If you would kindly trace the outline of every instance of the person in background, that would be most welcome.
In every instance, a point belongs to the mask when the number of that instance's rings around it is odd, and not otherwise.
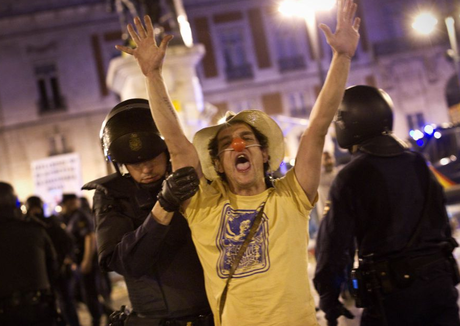
[[[335,162],[334,158],[329,151],[324,151],[322,157],[322,166],[320,178],[320,183],[318,189],[318,197],[319,195],[317,206],[316,206],[318,213],[319,220],[321,220],[325,213],[325,210],[328,199],[329,193],[330,188],[337,174],[337,167],[335,166]]]
[[[392,133],[393,119],[393,104],[389,95],[384,91],[371,86],[357,85],[347,89],[337,115],[335,125],[338,144],[353,153],[353,158],[337,175],[330,190],[330,205],[320,225],[316,246],[317,263],[314,280],[315,286],[320,296],[319,306],[325,313],[329,326],[337,326],[337,318],[342,315],[350,318],[351,314],[338,299],[343,282],[347,279],[346,271],[353,263],[356,248],[359,258],[359,268],[351,273],[357,306],[364,307],[361,319],[362,326],[437,326],[460,326],[456,285],[459,281],[458,268],[451,251],[458,245],[451,235],[442,187],[433,176],[421,154],[411,151]]]
[[[333,157],[329,151],[323,151],[321,165],[322,165],[320,177],[320,181],[318,189],[318,201],[310,216],[310,223],[309,228],[310,236],[312,239],[316,238],[316,234],[318,230],[320,222],[325,212],[326,205],[328,200],[329,192],[330,187],[337,173],[337,169],[335,165],[335,161]]]
[[[61,205],[60,219],[65,223],[67,231],[73,236],[75,243],[75,247],[74,255],[76,267],[75,276],[75,287],[72,287],[74,295],[78,294],[86,305],[91,315],[93,326],[99,326],[103,310],[103,306],[99,300],[98,285],[99,281],[98,279],[99,275],[97,263],[96,246],[93,218],[81,209],[79,198],[74,194],[63,194]]]
[[[0,259],[2,263],[0,270],[0,326],[57,326],[58,316],[50,280],[55,277],[57,270],[57,264],[56,253],[49,237],[43,228],[35,223],[30,223],[22,220],[22,215],[17,197],[12,186],[4,182],[0,182]]]
[[[56,277],[51,284],[56,293],[61,313],[69,326],[79,326],[79,323],[75,301],[70,290],[70,284],[72,284],[72,270],[74,250],[74,244],[73,237],[67,232],[65,224],[60,221],[56,216],[52,215],[47,217],[44,213],[44,204],[41,198],[37,196],[29,196],[25,202],[26,212],[26,221],[36,223],[44,228],[53,243],[57,256],[58,271]]]
[[[99,275],[97,279],[98,281],[98,292],[102,296],[103,302],[103,310],[104,314],[109,318],[113,311],[112,304],[113,304],[111,295],[112,291],[112,282],[109,273],[99,268],[95,268]],[[91,217],[95,225],[95,217],[91,208],[91,205],[86,197],[79,197],[81,209],[87,213]],[[97,253],[97,242],[96,244],[96,255]]]

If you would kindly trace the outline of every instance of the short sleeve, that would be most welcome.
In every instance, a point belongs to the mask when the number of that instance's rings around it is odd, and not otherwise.
[[[294,169],[290,169],[285,176],[281,178],[274,181],[274,185],[278,192],[287,196],[290,196],[297,206],[303,212],[307,214],[311,211],[318,200],[318,194],[316,194],[315,198],[312,203],[310,201],[299,183],[295,175]]]

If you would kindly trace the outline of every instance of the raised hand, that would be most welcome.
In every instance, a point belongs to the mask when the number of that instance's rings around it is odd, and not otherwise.
[[[354,54],[356,50],[360,35],[359,34],[359,27],[361,21],[359,17],[354,18],[357,8],[357,4],[352,1],[354,0],[338,0],[337,5],[337,24],[335,33],[332,33],[331,29],[325,24],[320,24],[320,28],[324,33],[329,44],[334,52],[341,55],[345,55],[351,58]]]
[[[166,35],[162,40],[159,46],[156,43],[154,30],[152,22],[149,16],[144,16],[144,26],[139,17],[135,17],[134,22],[136,29],[129,23],[127,27],[129,34],[134,42],[136,47],[135,48],[119,45],[114,46],[119,50],[135,57],[142,72],[146,77],[153,73],[160,72],[163,64],[163,62],[168,44],[174,36],[170,35]]]

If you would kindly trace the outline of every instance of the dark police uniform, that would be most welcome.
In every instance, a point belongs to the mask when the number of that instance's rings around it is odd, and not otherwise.
[[[54,300],[50,287],[49,277],[54,277],[57,268],[56,255],[51,241],[43,228],[35,224],[18,220],[13,217],[6,217],[0,211],[0,260],[2,264],[0,271],[0,326],[27,326],[31,325],[44,326],[50,326],[55,325],[57,316]]]
[[[50,238],[54,246],[56,252],[57,258],[58,267],[62,268],[65,258],[73,255],[74,242],[72,236],[66,231],[65,226],[59,219],[57,216],[52,215],[48,217],[40,217],[39,220],[44,228],[46,232]]]
[[[95,212],[99,263],[102,269],[115,271],[124,276],[133,310],[125,325],[211,325],[212,319],[204,288],[203,271],[196,252],[186,220],[177,212],[168,226],[159,224],[151,217],[150,212],[153,207],[153,202],[142,209],[135,195],[140,190],[130,177],[113,174],[83,185],[83,189],[96,189],[93,201],[93,208]],[[149,191],[156,202],[157,190]]]
[[[379,279],[379,297],[382,301],[388,326],[407,326],[460,325],[457,303],[458,294],[453,281],[453,269],[449,259],[452,248],[446,241],[452,236],[445,207],[442,188],[429,171],[421,155],[404,149],[397,155],[389,157],[373,155],[359,151],[355,154],[351,162],[340,171],[330,190],[330,206],[320,226],[316,248],[317,266],[314,283],[320,295],[320,308],[325,311],[337,305],[342,283],[346,279],[344,270],[353,262],[356,244],[360,257],[369,257],[376,263],[381,262],[386,270],[379,270],[379,275],[387,275]],[[363,311],[361,325],[382,325],[377,303]],[[413,245],[404,250],[421,220],[422,225]],[[422,219],[424,208],[428,214]],[[388,285],[391,289],[385,288],[384,284]]]

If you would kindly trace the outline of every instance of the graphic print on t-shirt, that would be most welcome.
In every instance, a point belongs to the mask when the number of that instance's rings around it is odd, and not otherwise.
[[[252,225],[258,210],[234,210],[228,203],[222,209],[221,223],[216,241],[220,253],[218,263],[217,269],[219,277],[223,278],[227,278],[232,264]],[[259,273],[266,272],[270,266],[270,261],[268,253],[268,231],[267,218],[264,212],[261,223],[256,233],[250,242],[233,276],[235,278],[240,278]]]

